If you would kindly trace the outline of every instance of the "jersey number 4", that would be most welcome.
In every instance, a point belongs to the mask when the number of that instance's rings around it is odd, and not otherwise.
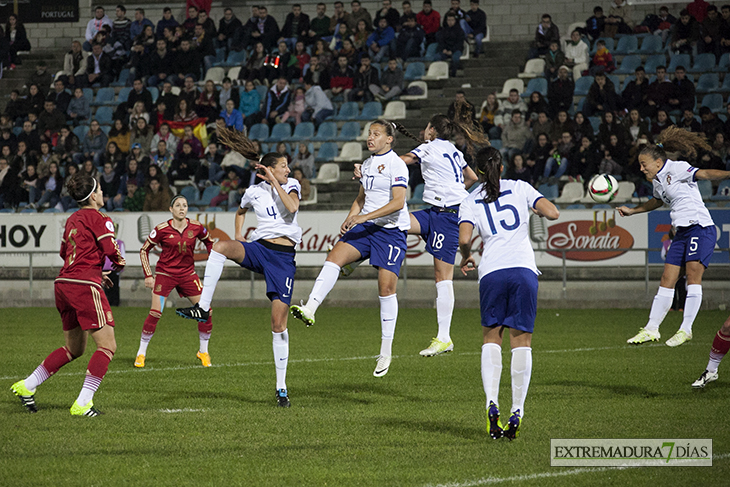
[[[493,202],[494,208],[498,214],[507,211],[512,212],[514,216],[514,223],[508,224],[506,218],[499,221],[502,228],[508,231],[516,230],[520,224],[520,219],[518,209],[512,205],[508,204],[501,205],[499,199]],[[490,207],[492,203],[487,204],[482,200],[478,201],[483,204],[485,211],[492,235],[497,235],[497,230]],[[500,193],[500,197],[508,195],[512,193],[510,189]]]

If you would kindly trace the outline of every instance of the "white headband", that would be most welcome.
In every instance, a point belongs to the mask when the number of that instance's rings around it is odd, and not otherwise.
[[[93,186],[91,192],[84,198],[76,201],[81,202],[82,202],[90,198],[91,195],[96,192],[97,186],[97,182],[95,178],[93,178]]]

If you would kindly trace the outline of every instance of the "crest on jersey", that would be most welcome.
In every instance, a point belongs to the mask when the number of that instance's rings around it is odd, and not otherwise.
[[[161,284],[157,284],[155,287],[155,292],[161,292],[162,288]]]
[[[188,230],[187,233],[187,237],[189,238],[193,238],[194,235],[192,230]]]
[[[156,237],[156,229],[153,229],[149,236],[152,240],[153,239]]]
[[[668,174],[666,178],[666,184],[669,185],[671,184],[671,174]]]
[[[106,318],[107,322],[111,322],[113,321],[113,317],[111,311],[106,311]]]
[[[385,165],[384,164],[380,164],[377,169],[380,174],[382,174],[382,172],[385,168]]]
[[[113,233],[115,231],[114,224],[110,221],[106,221],[105,225],[108,230]]]

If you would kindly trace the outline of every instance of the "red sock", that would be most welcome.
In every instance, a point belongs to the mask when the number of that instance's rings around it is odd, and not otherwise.
[[[730,349],[730,336],[725,335],[719,330],[714,338],[710,354],[710,358],[718,362],[727,354]]]
[[[107,371],[109,364],[115,352],[105,348],[98,348],[92,356],[89,362],[83,386],[77,401],[80,406],[84,406],[92,400],[94,395]]]
[[[71,353],[65,346],[54,351],[48,355],[41,365],[44,367],[50,376],[54,374],[62,367],[76,358]]]
[[[152,335],[155,333],[156,327],[158,322],[161,317],[161,312],[154,310],[150,310],[148,316],[145,320],[143,328],[143,334]]]
[[[210,334],[212,330],[212,313],[211,315],[206,322],[199,322],[198,324],[198,328],[199,332],[205,334],[210,335]]]

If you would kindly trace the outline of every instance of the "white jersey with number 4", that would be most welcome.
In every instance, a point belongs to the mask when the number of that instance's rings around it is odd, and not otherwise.
[[[276,189],[269,183],[265,181],[249,187],[245,192],[240,203],[240,208],[253,208],[257,218],[258,225],[249,240],[270,239],[281,237],[286,237],[298,245],[301,241],[302,231],[297,221],[297,212],[292,213],[287,210]],[[289,178],[282,187],[287,194],[293,191],[297,193],[297,198],[301,199],[301,185],[295,178]]]
[[[388,204],[393,198],[392,187],[408,187],[408,170],[406,164],[392,149],[385,154],[373,155],[364,161],[361,169],[362,175],[360,181],[364,189],[365,201],[361,214],[367,214],[379,209]],[[397,228],[407,231],[410,227],[410,218],[404,194],[404,205],[402,209],[370,221],[385,228]]]
[[[696,181],[697,168],[684,161],[675,161],[667,159],[662,169],[658,172],[653,181],[653,193],[654,197],[670,205],[672,223],[674,227],[686,227],[697,224],[703,227],[714,225],[712,218],[704,203]]]
[[[440,139],[435,140],[422,144],[411,151],[420,161],[422,173],[425,184],[423,198],[425,202],[437,207],[447,207],[460,204],[469,193],[465,190],[463,169],[468,165],[464,160],[463,153],[448,141]]]
[[[468,222],[474,225],[482,240],[484,248],[479,266],[479,279],[490,273],[501,269],[522,267],[527,268],[538,274],[534,254],[529,238],[529,224],[530,210],[543,195],[526,182],[513,180],[500,180],[501,191],[498,199],[488,204],[484,203],[483,185],[482,184],[461,203],[459,214],[459,223]]]

